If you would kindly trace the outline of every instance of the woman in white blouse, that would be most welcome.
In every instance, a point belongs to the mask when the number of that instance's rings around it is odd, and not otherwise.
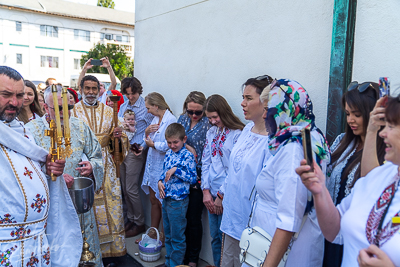
[[[270,76],[265,75],[258,77],[248,79],[244,85],[242,106],[244,114],[246,120],[250,120],[243,130],[231,152],[228,170],[228,175],[225,181],[225,186],[220,194],[223,199],[223,205],[224,209],[220,229],[225,234],[222,261],[220,266],[241,266],[239,255],[240,251],[239,242],[241,235],[247,224],[250,213],[252,200],[254,197],[253,191],[256,178],[264,165],[269,155],[268,146],[268,136],[262,116],[263,112],[263,106],[260,100],[260,94],[273,80]]]
[[[145,146],[149,147],[145,169],[145,171],[141,187],[146,194],[150,194],[151,208],[151,227],[155,227],[158,228],[161,218],[161,201],[158,194],[157,183],[162,173],[164,157],[168,148],[169,150],[165,137],[165,130],[170,124],[176,122],[176,118],[171,111],[163,96],[158,93],[154,92],[149,94],[145,97],[145,105],[149,113],[155,116],[150,125],[145,129]]]
[[[222,195],[223,193],[221,188],[225,181],[228,172],[229,160],[232,149],[245,125],[240,120],[233,112],[227,101],[221,96],[216,94],[209,97],[205,104],[205,113],[210,122],[213,126],[208,131],[206,137],[206,141],[202,157],[202,168],[201,187],[203,191],[203,201],[208,211],[209,219],[210,232],[212,239],[211,243],[212,247],[214,261],[214,265],[220,267],[220,262],[222,238],[222,233],[219,228],[221,223],[223,210],[222,205]]]
[[[266,127],[270,138],[268,145],[271,155],[263,167],[256,181],[257,199],[255,205],[251,226],[259,226],[272,237],[272,242],[263,266],[277,266],[290,245],[292,243],[290,252],[285,266],[321,266],[323,255],[323,237],[316,219],[315,210],[311,209],[311,202],[308,201],[307,190],[295,170],[303,156],[301,130],[306,128],[311,130],[312,146],[316,160],[324,170],[329,160],[329,149],[323,134],[315,125],[315,117],[312,110],[312,103],[305,89],[296,81],[283,79],[275,81],[263,91],[261,98],[266,108],[264,115]],[[295,241],[293,237],[296,232],[300,233]]]
[[[310,172],[310,166],[306,165],[305,159],[301,161],[301,166],[296,171],[301,177],[304,184],[313,194],[319,224],[326,239],[330,241],[342,239],[344,246],[342,266],[387,266],[400,266],[400,237],[399,233],[400,227],[400,194],[398,190],[400,178],[400,96],[389,99],[385,111],[386,125],[379,135],[383,138],[386,145],[385,164],[370,171],[364,178],[357,181],[350,195],[346,196],[339,205],[335,207],[325,184],[325,177],[318,166],[314,164],[315,172]]]

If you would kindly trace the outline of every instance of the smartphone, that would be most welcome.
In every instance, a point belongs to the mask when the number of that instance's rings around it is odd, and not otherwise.
[[[390,96],[390,79],[387,77],[380,77],[379,80],[379,88],[380,98],[384,96]]]
[[[131,148],[134,152],[139,153],[140,153],[140,145],[136,143],[135,143],[131,145]]]
[[[314,171],[313,162],[313,153],[312,146],[310,129],[307,129],[305,128],[301,130],[303,147],[304,154],[304,158],[306,159],[308,165],[311,167],[310,172],[312,172]]]
[[[92,59],[91,61],[91,65],[98,66],[102,65],[102,61],[99,59]]]

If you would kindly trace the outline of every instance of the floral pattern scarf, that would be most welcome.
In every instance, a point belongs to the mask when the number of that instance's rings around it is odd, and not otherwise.
[[[328,164],[330,157],[330,152],[328,144],[323,134],[320,129],[315,126],[315,117],[313,113],[313,106],[309,95],[301,85],[295,81],[287,79],[279,79],[270,91],[269,96],[267,117],[265,120],[266,127],[269,133],[270,140],[269,145],[270,152],[274,155],[279,149],[285,145],[293,142],[302,143],[302,139],[300,131],[304,128],[308,128],[311,130],[312,146],[315,156],[316,162],[321,166],[322,161],[326,160]]]

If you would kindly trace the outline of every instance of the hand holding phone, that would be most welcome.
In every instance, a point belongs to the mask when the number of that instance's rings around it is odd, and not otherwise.
[[[92,59],[90,63],[92,64],[90,65],[97,66],[101,66],[102,65],[102,61],[99,59]]]
[[[306,159],[308,165],[311,167],[310,172],[312,172],[314,171],[313,160],[313,154],[311,136],[310,129],[305,128],[301,130],[303,147],[304,154],[304,158]]]
[[[140,145],[136,143],[135,143],[131,145],[131,150],[135,152],[136,153],[140,153],[141,152],[140,149]]]

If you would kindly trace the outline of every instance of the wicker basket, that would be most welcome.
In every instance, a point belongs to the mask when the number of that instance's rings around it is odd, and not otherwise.
[[[140,257],[143,261],[150,262],[156,261],[160,258],[161,254],[160,254],[162,246],[162,241],[161,243],[159,233],[157,229],[153,227],[151,227],[146,231],[145,235],[149,235],[149,230],[154,229],[157,235],[157,243],[156,241],[157,246],[149,248],[144,246],[143,242],[142,244],[144,238],[141,239],[143,240],[139,242],[139,253]]]

